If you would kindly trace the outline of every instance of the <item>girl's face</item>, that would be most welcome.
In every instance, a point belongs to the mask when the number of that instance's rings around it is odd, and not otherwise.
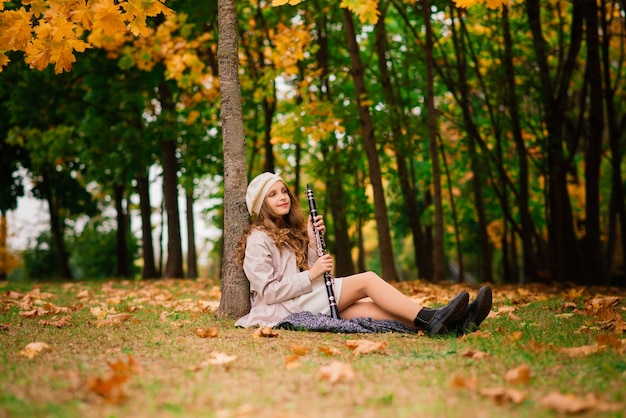
[[[282,181],[278,181],[269,189],[266,195],[265,199],[265,203],[271,212],[276,216],[281,217],[288,214],[291,208],[291,201],[286,185]]]

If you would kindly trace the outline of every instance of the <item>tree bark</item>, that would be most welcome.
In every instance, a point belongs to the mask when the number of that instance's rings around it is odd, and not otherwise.
[[[191,278],[194,279],[198,277],[197,256],[195,242],[195,230],[193,204],[194,204],[193,190],[186,192],[186,212],[187,240],[187,278]]]
[[[600,50],[598,16],[598,9],[596,0],[585,0],[585,17],[586,41],[587,51],[586,70],[589,81],[589,118],[586,150],[585,151],[585,234],[582,247],[585,256],[582,260],[584,268],[578,281],[582,284],[601,284],[604,279],[604,269],[603,246],[600,240],[600,226],[599,189],[602,146],[604,133],[603,84],[600,60]]]
[[[141,221],[142,235],[141,243],[142,247],[143,268],[142,273],[142,278],[147,279],[152,279],[158,276],[156,271],[154,249],[152,237],[151,215],[152,215],[149,190],[149,180],[146,175],[139,172],[136,176],[137,184],[136,188],[139,196],[139,201]]]
[[[163,140],[160,145],[162,153],[163,175],[163,190],[165,209],[167,216],[168,242],[167,245],[167,258],[164,275],[165,278],[184,278],[183,266],[182,248],[180,226],[180,215],[178,201],[177,167],[176,152],[176,144],[174,140]]]
[[[580,273],[580,254],[574,230],[572,210],[567,188],[567,177],[568,165],[564,153],[563,144],[565,139],[564,134],[565,106],[568,100],[567,94],[582,38],[583,15],[582,10],[583,2],[573,1],[572,26],[569,45],[559,78],[554,80],[550,78],[551,71],[548,62],[545,39],[542,32],[539,0],[526,0],[525,5],[529,24],[533,38],[534,50],[539,70],[539,92],[541,96],[545,126],[548,133],[546,146],[547,150],[547,207],[550,267],[549,275],[551,280],[562,281],[570,280],[577,281]]]
[[[238,36],[236,0],[218,0],[218,23],[219,27],[218,60],[221,99],[222,103],[220,115],[222,124],[224,163],[224,241],[222,265],[221,299],[217,314],[237,318],[245,315],[250,309],[250,286],[242,268],[236,261],[238,244],[245,228],[250,221],[245,202],[245,196],[247,184],[245,143],[241,97],[241,90],[238,71]]]
[[[387,281],[393,282],[398,280],[393,252],[388,218],[379,159],[371,116],[366,102],[368,97],[364,78],[364,70],[361,63],[352,14],[347,8],[342,8],[346,30],[346,38],[351,61],[350,71],[355,85],[359,117],[361,125],[364,145],[369,165],[369,178],[373,189],[375,214],[379,240],[379,246],[382,276]]]

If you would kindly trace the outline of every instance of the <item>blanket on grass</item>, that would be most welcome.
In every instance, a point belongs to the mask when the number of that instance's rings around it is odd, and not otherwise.
[[[383,333],[394,332],[415,334],[417,331],[397,321],[389,320],[374,320],[370,318],[338,319],[322,314],[315,314],[306,312],[293,313],[274,326],[274,328],[302,331],[345,333]]]

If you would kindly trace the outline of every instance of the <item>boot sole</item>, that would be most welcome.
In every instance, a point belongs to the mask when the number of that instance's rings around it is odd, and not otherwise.
[[[477,308],[464,322],[463,327],[463,333],[470,333],[476,331],[484,320],[490,313],[492,306],[492,289],[488,286],[484,286],[479,292],[476,298]]]

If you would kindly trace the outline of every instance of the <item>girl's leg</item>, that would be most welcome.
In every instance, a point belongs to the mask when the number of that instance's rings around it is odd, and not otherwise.
[[[422,307],[411,300],[397,289],[372,272],[365,272],[342,278],[342,288],[338,307],[342,318],[348,319],[358,317],[370,317],[374,319],[391,319],[400,321],[415,328],[414,320]],[[367,297],[371,298],[373,302],[359,301]]]
[[[412,328],[416,328],[413,321],[395,315],[382,309],[372,301],[368,300],[362,300],[355,303],[340,312],[341,319],[364,318],[370,318],[374,320],[393,320],[404,323]],[[343,289],[342,291],[342,298],[343,296]]]
[[[372,272],[366,272],[343,278],[341,294],[338,305],[341,317],[347,319],[362,316],[371,317],[375,319],[396,319],[416,329],[423,329],[430,334],[435,335],[441,332],[447,332],[451,326],[463,317],[467,309],[469,296],[468,292],[461,292],[445,306],[437,309],[425,308],[414,302],[394,287]],[[360,300],[368,297],[374,302],[366,302]]]

